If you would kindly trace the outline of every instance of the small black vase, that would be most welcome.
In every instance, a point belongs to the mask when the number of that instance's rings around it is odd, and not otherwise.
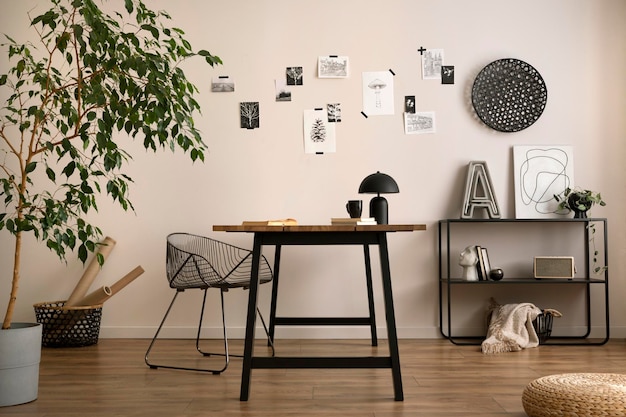
[[[586,203],[584,204],[585,210],[581,210],[578,208],[581,205],[579,196],[575,194],[571,194],[568,198],[568,204],[574,213],[574,218],[587,218],[587,211],[590,209],[591,205]]]

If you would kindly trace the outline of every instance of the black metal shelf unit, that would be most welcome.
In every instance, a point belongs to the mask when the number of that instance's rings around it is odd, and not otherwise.
[[[454,336],[452,326],[452,311],[451,304],[453,288],[459,286],[484,286],[488,288],[492,286],[527,285],[580,285],[585,293],[586,334],[572,336],[553,336],[544,344],[559,345],[604,345],[609,339],[609,291],[607,218],[556,219],[450,219],[440,220],[438,229],[439,253],[439,325],[441,334],[451,342],[458,345],[478,345],[484,339],[486,335],[466,336]],[[478,231],[481,224],[502,224],[504,223],[514,223],[523,225],[525,223],[558,223],[581,224],[584,241],[584,253],[586,257],[584,264],[584,276],[571,279],[538,279],[526,277],[512,277],[497,281],[488,280],[478,281],[469,281],[451,275],[450,241],[455,227],[461,225],[468,226],[474,224]],[[605,337],[598,339],[589,338],[591,331],[591,285],[603,286],[604,303]],[[595,249],[590,248],[590,228],[600,224],[603,229],[602,238],[603,245],[602,249],[604,268],[599,278],[593,278],[589,258],[596,255],[590,252]]]

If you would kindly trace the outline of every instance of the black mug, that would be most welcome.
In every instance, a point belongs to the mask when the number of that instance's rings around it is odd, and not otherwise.
[[[360,218],[362,213],[362,200],[349,200],[346,206],[347,211],[351,218]]]

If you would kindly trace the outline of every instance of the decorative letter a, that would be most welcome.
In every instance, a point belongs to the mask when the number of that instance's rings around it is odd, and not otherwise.
[[[483,208],[487,209],[490,218],[500,218],[501,216],[497,202],[493,191],[493,187],[486,162],[482,161],[471,161],[468,166],[468,172],[462,209],[461,218],[473,218],[474,208]]]

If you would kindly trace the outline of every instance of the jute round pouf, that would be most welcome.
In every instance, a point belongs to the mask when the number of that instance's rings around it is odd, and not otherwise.
[[[619,416],[626,416],[626,375],[609,373],[572,373],[553,375],[542,377],[530,382],[523,391],[522,401],[525,412],[531,417],[547,417],[568,416],[572,417]]]

